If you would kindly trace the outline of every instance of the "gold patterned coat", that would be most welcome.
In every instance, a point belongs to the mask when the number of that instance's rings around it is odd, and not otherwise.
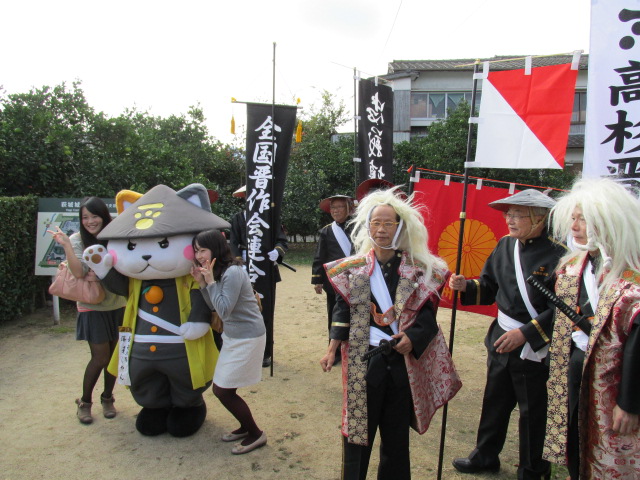
[[[580,395],[579,412],[580,444],[580,477],[587,479],[621,479],[628,480],[640,478],[640,433],[636,431],[628,435],[621,435],[612,431],[612,413],[615,406],[622,374],[622,362],[625,342],[631,330],[634,319],[640,312],[640,273],[626,270],[621,278],[600,295],[586,352]],[[556,455],[547,458],[564,463],[564,446],[566,442],[566,421],[563,429],[559,420],[566,417],[566,389],[559,388],[555,373],[552,353],[552,360],[549,387],[549,404],[548,415],[552,430],[547,429],[552,435],[545,443],[545,451]],[[559,273],[556,291],[570,305],[575,307],[580,277],[586,256],[584,252],[572,260]],[[566,317],[558,313],[560,319],[557,332],[558,338],[570,337],[570,330],[566,331]],[[556,368],[565,364],[561,359],[567,353],[566,346],[560,346],[562,355],[556,354],[560,361],[556,362]]]
[[[370,277],[373,272],[375,255],[372,249],[366,256],[355,256],[329,263],[325,267],[335,291],[342,296],[350,307],[349,341],[342,344],[343,401],[342,434],[348,437],[350,444],[368,445],[366,382],[367,363],[359,360],[369,347],[370,308],[371,300]],[[413,355],[404,355],[409,379],[414,411],[411,426],[420,434],[425,433],[436,410],[452,398],[462,386],[440,328],[437,334],[420,357],[416,359]],[[394,301],[395,316],[398,320],[398,331],[403,331],[411,326],[424,303],[430,300],[437,306],[439,299],[439,293],[446,280],[447,272],[433,272],[432,278],[426,278],[422,266],[410,264],[407,253],[403,251],[399,271],[400,277]]]

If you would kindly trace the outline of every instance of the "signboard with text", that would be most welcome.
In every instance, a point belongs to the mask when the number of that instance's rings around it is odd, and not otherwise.
[[[54,230],[58,227],[69,236],[79,231],[80,225],[79,210],[82,199],[76,198],[40,198],[38,208],[35,265],[35,275],[54,276],[59,263],[65,259],[65,253],[63,248],[53,240],[52,236],[46,230]],[[116,207],[114,199],[102,198],[114,218],[116,215]]]

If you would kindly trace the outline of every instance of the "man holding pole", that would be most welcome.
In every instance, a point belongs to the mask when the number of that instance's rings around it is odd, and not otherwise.
[[[280,282],[281,278],[279,271],[278,264],[281,264],[288,249],[287,237],[281,225],[273,249],[267,253],[269,260],[274,262],[272,281],[273,281],[271,301],[263,301],[262,315],[267,332],[267,338],[262,366],[266,368],[270,366],[272,362],[273,346],[273,327],[275,307],[275,283]],[[246,263],[248,246],[247,243],[247,231],[246,210],[244,209],[232,217],[230,221],[231,225],[230,234],[230,247],[234,256]],[[237,198],[246,198],[246,186],[244,186],[234,192],[233,196]]]
[[[485,263],[479,279],[467,280],[463,275],[451,275],[449,282],[450,288],[461,292],[461,304],[466,305],[487,305],[497,302],[499,316],[491,325],[485,339],[488,355],[488,370],[476,447],[467,458],[455,458],[452,465],[461,473],[495,472],[500,469],[499,455],[503,448],[512,411],[517,403],[520,411],[519,428],[519,455],[518,480],[547,478],[550,471],[549,463],[542,459],[547,407],[546,383],[548,376],[548,367],[544,361],[551,335],[554,309],[538,291],[527,286],[525,279],[533,275],[552,290],[555,282],[554,270],[559,260],[566,252],[566,248],[547,237],[546,218],[556,201],[535,190],[529,189],[507,198],[491,202],[489,206],[503,212],[510,234],[502,238]]]

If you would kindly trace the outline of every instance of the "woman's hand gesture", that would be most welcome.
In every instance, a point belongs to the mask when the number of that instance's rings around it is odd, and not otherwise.
[[[69,245],[70,247],[70,241],[68,236],[57,226],[56,227],[56,231],[51,230],[47,230],[47,233],[50,233],[52,236],[54,241],[64,247],[66,246],[64,245]]]
[[[202,265],[199,269],[202,276],[205,282],[209,285],[215,283],[213,273],[213,269],[217,258],[213,258],[211,261],[205,260]]]

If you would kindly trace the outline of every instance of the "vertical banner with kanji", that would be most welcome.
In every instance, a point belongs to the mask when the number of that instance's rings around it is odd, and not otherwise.
[[[640,33],[638,27],[640,20],[640,3],[636,0],[613,0],[601,1],[591,0],[591,30],[588,83],[587,88],[587,107],[583,172],[583,177],[612,176],[637,180],[640,176]]]
[[[246,169],[247,170],[246,193],[247,270],[254,287],[263,298],[263,316],[273,315],[274,302],[272,301],[273,263],[269,259],[267,253],[274,249],[275,239],[281,227],[281,209],[291,144],[294,132],[297,107],[293,106],[276,106],[272,117],[272,104],[247,104]]]
[[[376,84],[371,80],[359,80],[359,116],[358,133],[360,157],[359,183],[372,178],[385,180],[393,183],[393,91],[391,87],[384,85]]]
[[[483,186],[479,189],[477,184],[471,183],[467,191],[467,208],[463,240],[460,274],[470,279],[479,277],[485,262],[497,244],[498,240],[509,232],[501,212],[487,206],[491,202],[509,196],[509,189]],[[460,208],[464,184],[452,181],[448,184],[442,180],[420,179],[414,186],[416,203],[424,208],[422,212],[429,235],[429,250],[444,259],[451,271],[455,272],[460,228]],[[493,316],[497,315],[496,304],[488,306],[465,306],[459,305],[457,309]],[[448,308],[452,307],[453,291],[446,286],[443,292],[441,305]],[[511,193],[518,193],[517,189]]]

